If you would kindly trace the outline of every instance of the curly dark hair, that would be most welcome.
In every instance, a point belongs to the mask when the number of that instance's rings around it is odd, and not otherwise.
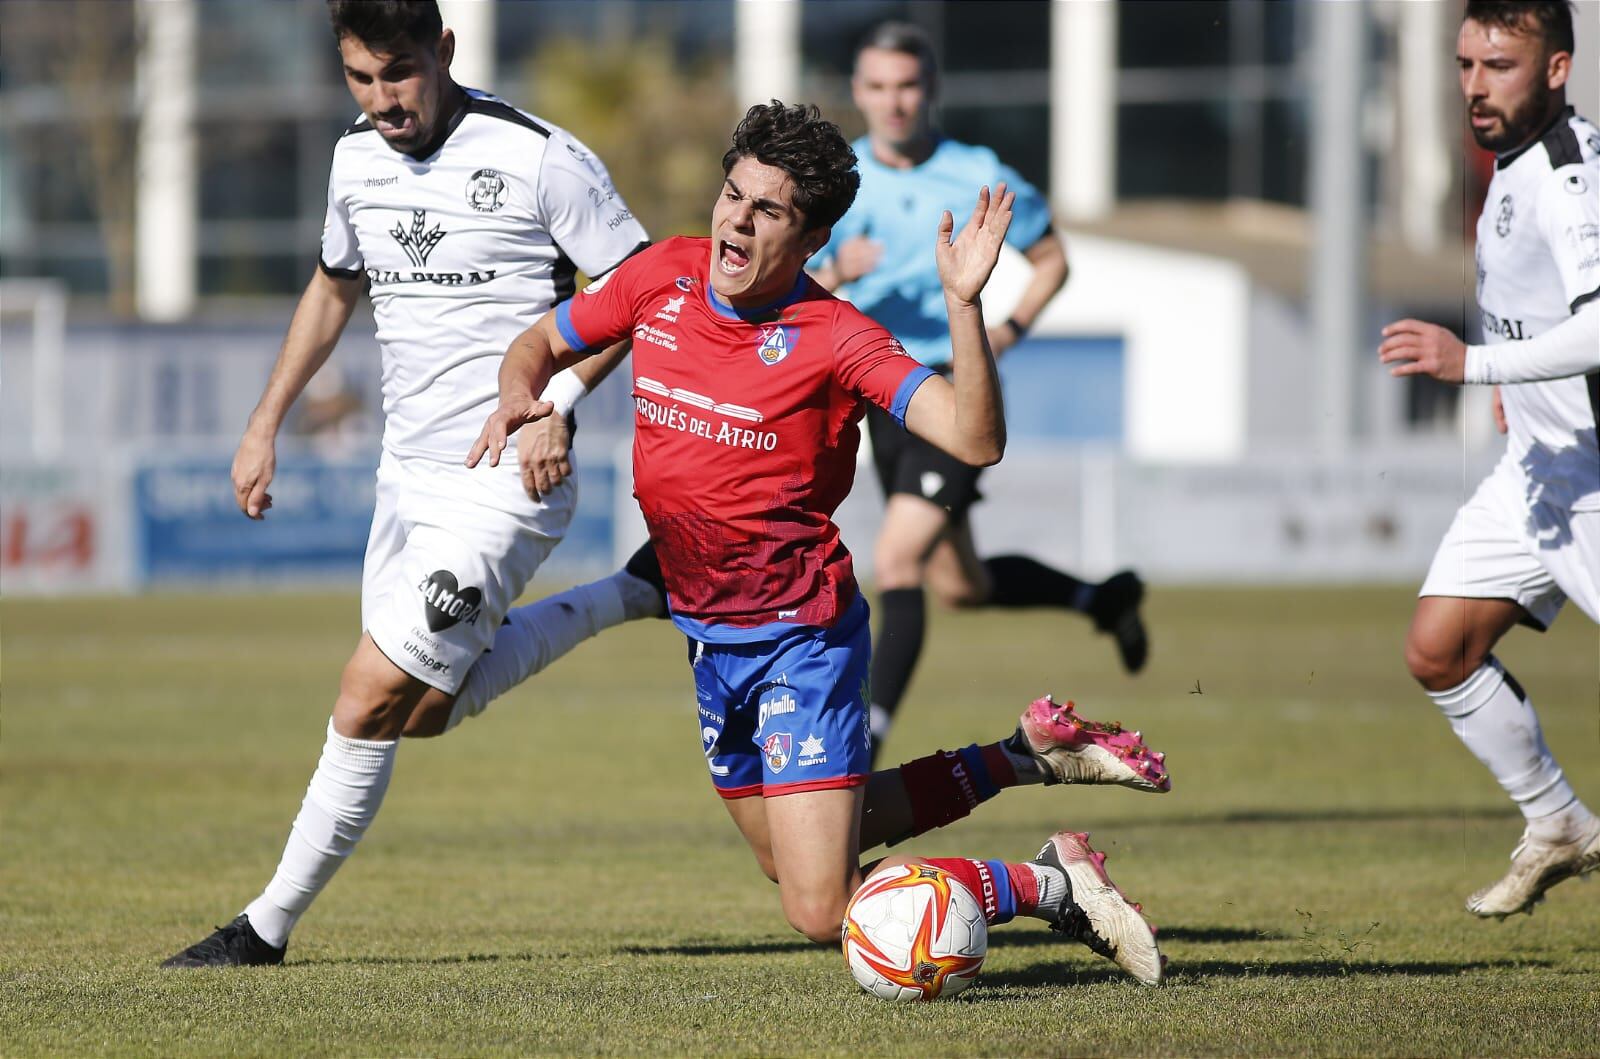
[[[436,46],[440,41],[443,29],[441,16],[436,0],[328,0],[327,4],[332,28],[336,38],[352,37],[376,53],[391,54],[401,49],[407,42],[426,47]]]
[[[793,204],[805,218],[804,231],[833,225],[851,207],[860,185],[860,175],[856,168],[857,158],[837,125],[822,118],[816,105],[800,104],[788,106],[774,99],[770,104],[752,105],[734,132],[731,146],[722,159],[725,177],[741,157],[749,157],[787,173],[793,185]]]
[[[1575,46],[1572,8],[1568,0],[1468,0],[1462,20],[1476,22],[1484,26],[1495,26],[1516,34],[1531,34],[1543,40],[1547,55],[1562,51],[1572,54]]]

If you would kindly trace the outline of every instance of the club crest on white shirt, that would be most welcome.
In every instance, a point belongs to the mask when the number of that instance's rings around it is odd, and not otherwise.
[[[504,205],[506,197],[506,183],[498,171],[488,168],[476,170],[466,185],[466,201],[477,212],[495,212]]]
[[[1513,204],[1511,196],[1507,194],[1502,197],[1499,203],[1495,223],[1495,230],[1497,235],[1503,238],[1509,234],[1513,213]]]

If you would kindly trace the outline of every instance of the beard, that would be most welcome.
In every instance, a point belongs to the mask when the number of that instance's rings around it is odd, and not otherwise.
[[[1550,103],[1553,93],[1544,85],[1536,84],[1533,91],[1521,104],[1509,113],[1482,105],[1472,110],[1473,114],[1500,118],[1500,125],[1496,128],[1484,129],[1472,128],[1474,139],[1480,147],[1501,154],[1522,146],[1540,130],[1551,110]]]

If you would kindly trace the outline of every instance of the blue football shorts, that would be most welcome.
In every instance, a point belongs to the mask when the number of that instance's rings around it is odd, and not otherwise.
[[[770,796],[864,785],[872,767],[867,717],[868,679],[871,652],[869,610],[860,594],[833,628],[798,627],[775,639],[752,643],[710,643],[689,639],[688,647],[695,683],[701,741],[715,788],[723,798]]]

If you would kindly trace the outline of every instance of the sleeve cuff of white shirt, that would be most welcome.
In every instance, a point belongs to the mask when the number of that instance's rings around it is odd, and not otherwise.
[[[1575,314],[1543,334],[1526,340],[1467,346],[1463,381],[1468,384],[1493,385],[1543,381],[1600,372],[1600,304],[1590,302],[1581,307]]]

